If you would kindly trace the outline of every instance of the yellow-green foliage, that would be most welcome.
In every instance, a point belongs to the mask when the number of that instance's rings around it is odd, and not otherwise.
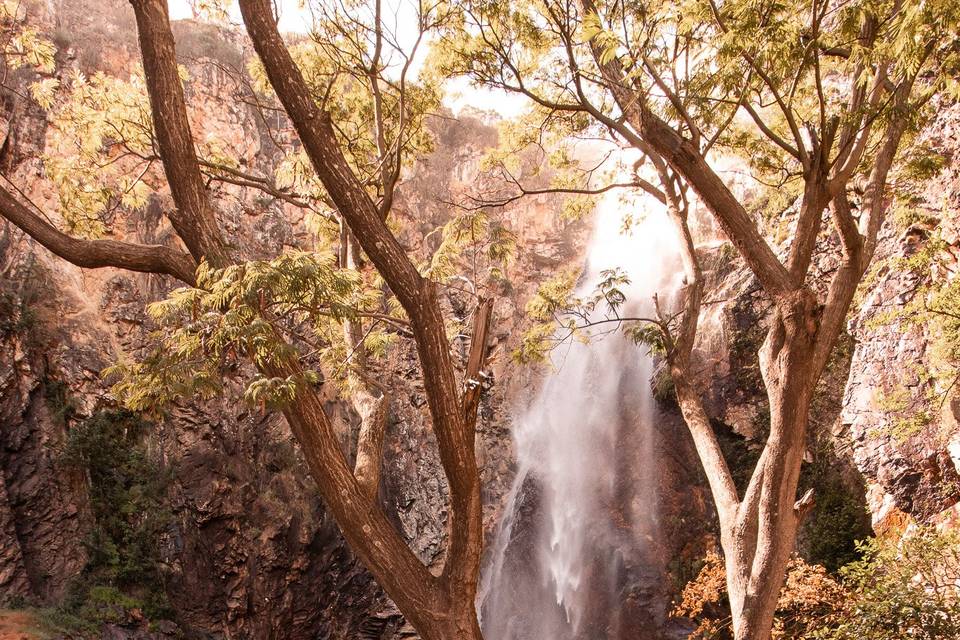
[[[28,70],[46,77],[42,77],[29,85],[30,94],[42,108],[49,108],[59,87],[59,80],[49,75],[54,73],[56,48],[37,28],[29,23],[26,3],[19,0],[0,0],[0,74],[5,80],[9,73],[21,70]],[[0,79],[0,88],[4,81]]]
[[[858,295],[858,305],[862,303],[883,273],[906,274],[914,281],[904,303],[886,309],[874,315],[866,325],[868,331],[895,324],[901,332],[917,327],[925,331],[929,343],[926,362],[909,365],[910,372],[920,383],[914,387],[898,386],[882,390],[878,407],[887,414],[891,435],[901,440],[917,434],[935,419],[936,413],[954,390],[960,373],[960,281],[951,275],[953,256],[940,234],[940,221],[952,215],[946,203],[924,203],[921,192],[929,180],[936,179],[944,167],[944,157],[920,142],[909,150],[901,169],[895,198],[890,213],[891,222],[901,231],[913,230],[917,238],[907,255],[896,255],[878,262],[864,280]]]
[[[154,190],[146,180],[148,171],[153,163],[153,134],[149,103],[141,69],[136,69],[126,81],[99,72],[88,79],[82,72],[74,71],[70,74],[62,100],[58,101],[51,115],[51,150],[44,159],[47,174],[56,187],[65,223],[70,232],[95,237],[108,231],[110,210],[118,206],[134,209],[144,206],[148,197]]]
[[[471,274],[474,281],[481,279],[485,281],[490,277],[502,279],[505,277],[505,268],[514,255],[516,247],[516,238],[514,234],[484,211],[472,211],[456,216],[441,228],[441,243],[432,256],[429,265],[423,270],[425,275],[438,282],[442,282],[462,272],[465,262],[469,273],[474,266],[478,272]]]
[[[872,114],[848,107],[852,81],[867,88],[874,80],[872,69],[885,68],[889,78],[900,78],[920,70],[916,105],[932,94],[958,95],[960,5],[955,2],[856,0],[812,6],[775,0],[640,0],[633,2],[597,2],[585,13],[577,3],[477,0],[463,18],[449,24],[436,59],[437,68],[449,75],[466,75],[478,84],[525,95],[537,103],[526,140],[544,140],[574,123],[578,135],[608,136],[610,128],[623,120],[623,107],[615,105],[593,53],[598,50],[599,64],[614,61],[654,113],[685,135],[701,134],[722,155],[739,157],[749,168],[752,208],[769,218],[783,211],[803,189],[799,160],[786,149],[810,129],[820,137],[828,129],[841,130],[850,123],[858,130],[865,115],[870,122],[906,121],[913,132],[932,111],[921,107],[901,113],[891,107],[893,100],[883,100]],[[859,38],[864,15],[893,16],[879,24],[875,43]],[[869,172],[883,126],[873,126],[867,152],[855,173]],[[840,135],[832,138],[831,160],[844,152]],[[765,124],[761,127],[744,115],[747,104]],[[825,14],[812,30],[811,12]]]
[[[903,441],[918,434],[933,421],[932,407],[937,399],[937,395],[934,391],[934,382],[928,374],[920,379],[924,386],[928,388],[927,392],[918,395],[916,391],[901,385],[889,390],[881,391],[877,399],[877,408],[886,415],[886,426],[883,432],[890,435],[897,441]],[[880,434],[870,434],[875,436]]]
[[[10,70],[30,69],[47,74],[54,72],[56,48],[35,26],[28,24],[27,4],[19,0],[1,0],[0,5],[0,55],[6,68]]]
[[[236,369],[245,358],[266,369],[303,354],[297,344],[318,362],[332,362],[342,366],[333,377],[346,377],[350,370],[344,370],[343,321],[357,320],[364,311],[377,307],[379,292],[364,286],[360,272],[339,268],[332,254],[290,251],[270,261],[251,261],[216,271],[203,264],[198,271],[198,287],[175,289],[166,300],[150,305],[147,310],[160,327],[155,336],[159,347],[143,361],[119,363],[107,372],[120,377],[112,391],[131,409],[154,412],[177,398],[194,393],[211,395],[221,389],[227,370]],[[246,385],[245,398],[256,405],[281,404],[292,399],[300,385],[313,385],[322,379],[320,371],[307,367],[303,375],[280,378],[253,375]],[[381,332],[370,332],[365,340],[373,355],[383,352],[391,338]]]
[[[659,331],[645,320],[620,316],[620,311],[627,299],[621,288],[629,284],[629,278],[619,269],[601,270],[599,281],[587,295],[579,296],[575,291],[579,272],[575,270],[564,271],[539,286],[535,296],[526,304],[525,312],[534,324],[521,336],[521,345],[513,354],[514,360],[524,363],[544,361],[553,347],[570,338],[585,341],[590,339],[589,328],[604,326],[612,330],[622,329],[626,334],[639,343],[643,342],[653,349],[662,348],[662,339],[657,335]]]
[[[428,115],[437,111],[440,105],[440,89],[431,81],[414,82],[406,80],[402,94],[397,84],[378,79],[375,92],[371,80],[364,70],[369,52],[357,49],[353,40],[370,37],[369,27],[344,17],[342,23],[334,25],[327,18],[316,21],[310,39],[295,43],[290,49],[315,99],[330,114],[347,160],[362,182],[368,185],[372,196],[382,195],[384,167],[390,168],[393,163],[383,155],[393,156],[398,150],[401,155],[421,156],[432,149],[433,139],[427,124]],[[309,162],[301,150],[290,151],[275,173],[279,185],[295,187],[297,191],[321,198],[324,190],[313,174]],[[248,63],[248,71],[258,92],[270,96],[273,92],[261,63],[255,58]],[[375,109],[379,104],[382,140],[378,140]],[[349,37],[339,32],[345,27],[351,30]]]
[[[541,362],[545,360],[556,339],[560,324],[559,318],[562,313],[574,305],[573,294],[579,272],[575,270],[566,270],[541,284],[533,298],[529,300],[525,308],[526,315],[533,321],[532,326],[522,334],[520,345],[513,354],[514,360],[520,363]]]
[[[338,215],[302,150],[289,144],[274,169],[274,186],[307,205],[306,227],[318,237],[316,252],[286,251],[269,260],[249,261],[217,271],[202,264],[196,288],[179,288],[148,309],[159,328],[154,335],[156,348],[143,359],[125,360],[108,370],[118,378],[113,391],[127,406],[148,412],[161,410],[167,403],[191,393],[214,394],[233,376],[244,377],[245,397],[259,405],[287,402],[301,385],[317,383],[321,378],[350,387],[363,363],[384,357],[406,319],[379,276],[341,268],[330,250],[341,236]],[[406,60],[390,34],[385,35],[383,57],[373,62],[368,42],[375,29],[370,7],[347,1],[317,14],[310,37],[291,46],[318,104],[328,111],[350,165],[375,200],[382,198],[412,159],[433,148],[427,119],[440,108],[439,76],[427,74],[418,80],[396,61]],[[110,233],[117,210],[142,208],[152,194],[166,188],[156,149],[150,106],[142,70],[136,67],[127,77],[67,72],[62,87],[54,78],[43,78],[31,89],[38,102],[49,111],[50,128],[45,169],[59,197],[64,226],[72,234],[91,237]],[[443,229],[442,247],[428,267],[433,277],[446,278],[481,255],[486,279],[503,278],[503,268],[515,249],[512,233],[485,213],[458,217]],[[30,67],[45,73],[53,71],[53,50],[7,1],[0,10],[6,68]],[[226,178],[227,169],[246,170],[229,146],[209,136],[194,141],[204,174]],[[305,373],[282,379],[249,373],[249,361],[263,369],[299,357]],[[440,3],[422,7],[418,20],[425,33],[434,30],[450,15],[451,7]],[[246,70],[256,90],[272,94],[260,64],[252,62]],[[223,19],[225,2],[202,0],[195,7],[208,17]],[[185,68],[180,68],[183,83],[190,81]],[[353,334],[347,339],[344,325],[349,322]],[[387,220],[394,230],[400,223],[394,217]]]
[[[142,68],[136,66],[126,79],[98,72],[89,77],[77,70],[70,71],[63,85],[41,81],[34,91],[43,106],[50,110],[49,151],[44,158],[46,173],[56,187],[62,216],[68,231],[81,236],[97,236],[109,232],[115,211],[120,208],[134,210],[145,206],[151,194],[163,188],[164,184],[156,149],[150,106]],[[202,162],[237,168],[238,162],[224,142],[207,135],[196,149]],[[190,80],[186,68],[181,66],[178,71],[183,82]]]
[[[481,170],[492,178],[495,193],[479,195],[481,200],[497,201],[499,197],[514,195],[522,185],[526,189],[545,188],[560,190],[580,190],[612,180],[614,172],[604,165],[602,170],[576,155],[583,136],[592,136],[592,122],[586,114],[575,112],[554,112],[536,105],[515,118],[498,122],[498,145],[487,151],[480,165]],[[578,220],[594,208],[594,197],[570,196],[564,200],[561,216],[567,220]]]
[[[579,274],[577,270],[566,270],[540,285],[535,295],[526,305],[526,313],[531,319],[542,322],[553,321],[558,313],[566,309],[572,305],[572,296]]]
[[[921,640],[945,640],[960,637],[960,540],[955,533],[942,533],[930,528],[921,528],[900,542],[873,539],[859,545],[863,558],[841,569],[842,582],[849,594],[833,624],[826,625],[811,637],[823,640],[899,640],[906,638]]]

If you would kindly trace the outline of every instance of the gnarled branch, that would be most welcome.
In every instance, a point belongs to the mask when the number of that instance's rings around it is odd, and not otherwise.
[[[195,282],[196,262],[189,254],[163,245],[143,245],[107,239],[79,239],[63,233],[23,205],[6,189],[0,186],[0,214],[50,251],[71,263],[84,268],[114,267],[134,271],[170,275],[192,286]]]

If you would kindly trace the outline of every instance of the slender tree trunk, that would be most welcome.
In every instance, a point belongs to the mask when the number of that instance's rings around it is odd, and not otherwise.
[[[362,530],[354,532],[344,525],[344,534],[357,536],[352,546],[371,550],[368,566],[426,639],[480,638],[475,606],[483,536],[479,469],[475,457],[475,424],[465,418],[463,400],[457,384],[435,283],[423,278],[387,227],[379,211],[347,163],[339,147],[329,114],[321,110],[312,98],[301,73],[280,36],[267,0],[241,0],[240,7],[246,29],[271,83],[292,122],[319,178],[366,255],[380,272],[408,315],[424,374],[424,384],[442,463],[449,487],[448,543],[442,574],[435,578],[434,598],[443,608],[443,615],[426,614],[404,596],[406,575],[391,575],[388,557],[382,557],[371,548]]]
[[[728,586],[735,639],[768,640],[786,567],[794,548],[797,531],[805,506],[795,501],[805,449],[809,409],[815,382],[814,347],[819,327],[819,309],[814,294],[807,289],[800,289],[778,298],[765,342],[760,352],[760,363],[770,405],[770,432],[766,445],[738,509],[737,519],[723,544],[727,559]]]
[[[158,0],[130,0],[135,14],[144,73],[146,78],[157,144],[176,209],[167,213],[172,225],[196,261],[205,259],[215,267],[223,267],[231,262],[231,255],[217,222],[215,209],[209,201],[201,174],[188,118],[183,90],[176,62],[175,42],[170,27],[167,2]]]

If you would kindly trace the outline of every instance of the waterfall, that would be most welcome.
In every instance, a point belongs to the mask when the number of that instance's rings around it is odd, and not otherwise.
[[[552,351],[552,369],[530,403],[514,421],[513,432],[518,470],[485,566],[478,606],[486,640],[615,640],[639,637],[637,624],[652,625],[664,616],[663,605],[652,596],[663,576],[667,560],[657,553],[658,527],[657,411],[650,384],[653,362],[644,346],[638,346],[609,324],[594,328],[591,341],[568,340]],[[620,289],[628,296],[621,315],[653,317],[653,294],[673,290],[680,279],[676,233],[661,204],[649,197],[629,199],[610,193],[599,204],[579,290],[582,295],[593,291],[604,270],[620,267],[630,277],[630,284]],[[639,219],[630,232],[622,231],[625,213]]]

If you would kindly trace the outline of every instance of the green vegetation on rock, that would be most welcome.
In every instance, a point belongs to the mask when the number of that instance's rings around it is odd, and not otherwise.
[[[84,571],[73,581],[63,602],[55,610],[47,612],[45,617],[54,626],[86,632],[97,631],[105,623],[122,623],[142,615],[151,620],[171,616],[165,593],[160,548],[162,539],[171,522],[172,515],[164,496],[170,477],[151,457],[143,440],[148,424],[135,414],[125,411],[105,411],[96,414],[70,430],[63,457],[66,464],[84,472],[88,476],[94,525],[87,541],[88,561]]]

